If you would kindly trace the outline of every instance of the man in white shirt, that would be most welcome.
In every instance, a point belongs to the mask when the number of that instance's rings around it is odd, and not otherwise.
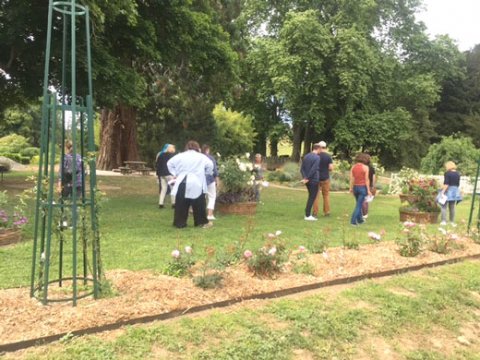
[[[192,207],[195,226],[209,227],[213,225],[207,220],[205,194],[207,191],[206,174],[211,175],[213,172],[213,162],[201,153],[199,144],[195,141],[189,141],[186,145],[184,152],[176,155],[168,161],[167,166],[169,171],[175,178],[175,184],[171,192],[172,196],[176,196],[174,219],[174,225],[178,228],[183,228],[187,226],[188,213],[190,205]]]

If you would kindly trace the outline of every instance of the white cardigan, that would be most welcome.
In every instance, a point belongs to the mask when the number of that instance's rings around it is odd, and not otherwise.
[[[203,193],[207,192],[206,174],[213,175],[213,163],[207,156],[194,150],[187,150],[171,158],[167,163],[168,170],[176,179],[175,184],[171,192],[171,195],[176,196],[180,184],[181,184],[185,177],[187,177],[186,184],[185,198],[192,199],[198,198]]]

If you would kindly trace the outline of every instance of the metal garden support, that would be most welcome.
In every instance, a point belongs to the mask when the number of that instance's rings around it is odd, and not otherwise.
[[[472,200],[469,217],[467,230],[470,232],[470,228],[473,220],[473,217],[475,209],[475,203],[477,196],[477,190],[478,192],[477,186],[479,178],[480,172],[480,160],[478,160],[477,165],[477,170],[476,174],[475,179],[472,196]],[[477,230],[480,230],[480,206],[477,215],[477,221],[476,226]]]
[[[75,0],[59,1],[49,0],[47,39],[46,44],[41,133],[41,144],[36,194],[36,201],[30,295],[45,304],[54,301],[72,301],[75,306],[78,299],[92,295],[97,298],[101,289],[102,269],[100,259],[100,243],[98,225],[96,194],[96,173],[95,160],[93,96],[90,38],[90,24],[88,7],[77,4]],[[52,74],[61,74],[61,84],[51,73],[50,66],[53,42],[51,33],[55,29],[62,29],[61,55],[61,68]],[[81,41],[86,59],[77,62],[77,32],[84,36]],[[77,94],[77,79],[80,84],[79,88],[84,97]],[[77,64],[86,64],[83,69]],[[64,151],[67,145],[70,151]],[[55,58],[55,63],[60,62]]]

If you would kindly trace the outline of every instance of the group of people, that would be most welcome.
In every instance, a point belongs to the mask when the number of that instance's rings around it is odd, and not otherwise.
[[[307,221],[318,221],[318,217],[320,194],[323,198],[323,210],[324,216],[330,216],[330,202],[329,198],[330,186],[330,173],[333,169],[332,157],[326,151],[326,143],[323,141],[313,145],[312,151],[306,155],[303,159],[301,167],[302,181],[306,186],[308,193],[304,219]],[[350,171],[350,183],[349,190],[354,196],[356,201],[354,209],[350,219],[351,225],[356,226],[363,224],[368,217],[369,204],[373,199],[376,194],[376,180],[375,169],[372,164],[370,155],[363,153],[359,153],[355,158],[354,163]],[[449,220],[452,225],[455,225],[455,207],[462,199],[459,188],[460,184],[460,174],[457,172],[455,163],[449,160],[445,165],[445,169],[443,185],[439,193],[439,198],[445,198],[439,204],[441,208],[441,225],[447,225],[447,207],[449,211]]]
[[[174,225],[178,228],[183,228],[187,226],[188,215],[190,208],[193,214],[194,225],[206,228],[213,226],[212,220],[215,220],[214,211],[216,196],[216,186],[218,175],[218,170],[216,161],[210,153],[210,149],[209,145],[204,145],[201,149],[199,143],[192,140],[186,143],[185,151],[175,155],[175,146],[171,144],[166,144],[158,154],[156,160],[156,171],[159,181],[160,190],[159,199],[159,208],[164,208],[167,192],[170,192],[172,208],[174,208]],[[205,197],[205,193],[207,195],[208,203]]]

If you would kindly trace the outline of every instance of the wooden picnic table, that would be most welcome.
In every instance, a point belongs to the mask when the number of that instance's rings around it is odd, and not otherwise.
[[[147,163],[143,161],[124,161],[125,167],[119,169],[124,174],[129,174],[133,171],[135,171],[139,172],[143,175],[150,175],[150,171],[152,171],[152,169],[145,166]]]
[[[129,168],[134,171],[140,170],[145,168],[145,166],[147,163],[143,161],[124,161],[125,166]]]

